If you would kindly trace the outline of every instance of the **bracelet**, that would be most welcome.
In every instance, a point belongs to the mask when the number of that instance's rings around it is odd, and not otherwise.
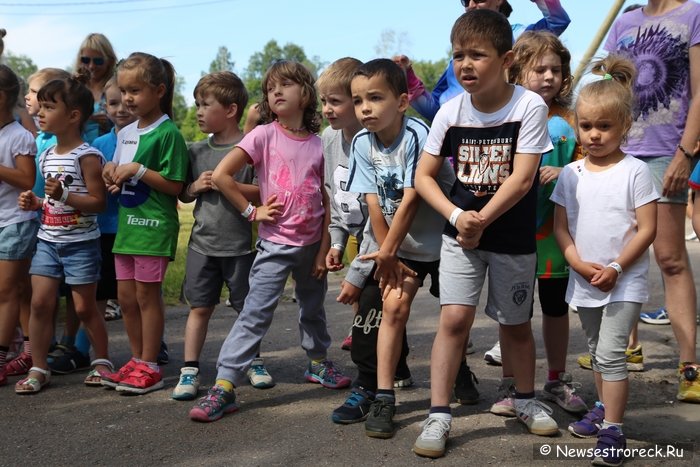
[[[617,272],[618,276],[622,275],[623,271],[623,270],[620,264],[616,262],[612,262],[605,266],[613,269]]]
[[[69,191],[65,185],[63,181],[61,181],[62,193],[58,201],[62,202],[60,203],[65,203],[67,200],[69,193]]]
[[[345,248],[344,245],[337,243],[335,243],[331,245],[332,250],[333,249],[336,249],[342,252],[344,249]]]
[[[256,218],[257,211],[257,207],[253,207],[251,213],[247,216],[247,220],[250,222],[254,222]]]
[[[145,165],[141,164],[140,167],[136,173],[132,178],[134,182],[136,182],[140,180],[145,174],[148,169]]]
[[[681,151],[688,159],[692,160],[694,156],[693,155],[693,154],[688,151],[679,143],[678,145],[677,143],[677,149]]]
[[[449,223],[454,227],[456,227],[456,223],[458,218],[460,214],[464,212],[465,211],[460,208],[455,208],[450,215],[449,219]]]
[[[255,209],[255,208],[251,202],[249,202],[249,203],[245,210],[241,212],[241,214],[244,218],[248,218],[250,215]]]

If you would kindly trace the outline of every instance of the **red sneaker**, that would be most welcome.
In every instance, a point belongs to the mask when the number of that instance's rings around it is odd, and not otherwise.
[[[101,376],[101,385],[113,389],[114,389],[135,369],[137,364],[133,358],[130,360],[116,372],[107,374]]]
[[[131,373],[127,377],[122,380],[116,388],[117,391],[135,394],[143,394],[163,388],[164,384],[162,380],[162,373],[160,369],[154,370],[144,362],[139,362]]]
[[[352,335],[347,335],[344,339],[341,344],[341,349],[344,350],[350,351],[352,347]]]
[[[27,353],[23,351],[16,357],[5,365],[5,372],[7,376],[14,376],[23,375],[27,374],[29,370],[33,365],[32,357]]]

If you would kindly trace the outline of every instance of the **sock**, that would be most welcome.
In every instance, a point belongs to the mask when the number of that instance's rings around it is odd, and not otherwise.
[[[564,373],[564,370],[555,370],[549,369],[548,371],[547,382],[551,382],[558,381],[559,379],[559,375],[560,373]]]
[[[377,400],[383,400],[391,404],[395,404],[395,391],[392,389],[378,389],[376,394],[375,397]]]
[[[0,369],[4,368],[6,361],[7,353],[10,347],[6,346],[0,346]]]
[[[79,329],[77,334],[75,338],[75,346],[80,353],[84,355],[89,356],[91,346],[86,330],[81,326]]]
[[[233,392],[234,388],[234,387],[233,383],[227,380],[223,379],[216,379],[215,384],[216,386],[220,386],[221,387],[227,392]]]
[[[24,351],[27,355],[31,356],[31,344],[28,336],[23,336],[23,353]]]
[[[534,391],[527,393],[521,393],[516,390],[515,394],[514,395],[515,399],[521,399],[519,400],[528,399],[534,399],[535,397],[535,393]]]
[[[451,412],[451,408],[448,406],[432,406],[429,412],[429,416],[435,416],[451,421],[452,417]]]
[[[155,371],[159,371],[159,366],[157,362],[153,362],[143,361],[151,370]]]
[[[604,419],[602,425],[602,429],[610,428],[611,427],[615,427],[621,434],[622,432],[622,423],[616,423],[610,422]]]
[[[199,368],[199,361],[185,361],[184,363],[184,367],[190,367]]]

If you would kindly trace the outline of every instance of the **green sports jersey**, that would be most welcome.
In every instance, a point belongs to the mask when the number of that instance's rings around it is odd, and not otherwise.
[[[119,214],[118,227],[113,252],[119,254],[175,257],[179,228],[177,205],[177,197],[157,191],[140,180],[136,182],[131,181],[123,183],[119,199]],[[136,122],[122,129],[117,136],[118,141],[114,161],[119,165],[134,162],[140,163],[149,169],[157,172],[166,179],[173,181],[185,181],[189,164],[186,144],[175,124],[165,116],[147,127],[138,129]]]

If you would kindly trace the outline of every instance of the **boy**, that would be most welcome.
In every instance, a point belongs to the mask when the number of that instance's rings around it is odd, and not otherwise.
[[[416,165],[429,129],[422,122],[404,115],[408,107],[408,96],[405,75],[398,65],[387,59],[377,59],[366,63],[358,69],[350,84],[356,115],[365,129],[358,133],[353,141],[348,190],[363,193],[368,207],[371,227],[364,232],[379,244],[379,250],[363,258],[376,260],[376,273],[384,299],[376,346],[377,362],[377,392],[365,424],[366,434],[371,437],[388,438],[394,434],[393,416],[395,412],[394,378],[402,348],[404,332],[412,301],[427,274],[436,277],[439,257],[440,235],[431,227],[441,220],[436,212],[420,200],[413,186]],[[444,188],[450,187],[454,179],[445,163],[443,173],[449,181]]]
[[[219,301],[223,284],[231,291],[231,306],[239,312],[249,289],[248,277],[254,256],[252,249],[252,224],[240,215],[212,184],[212,172],[219,162],[244,137],[238,125],[248,100],[247,90],[238,76],[231,72],[215,72],[202,77],[194,90],[198,122],[202,132],[211,134],[208,139],[192,144],[189,149],[190,166],[188,181],[178,199],[186,203],[195,201],[194,222],[188,248],[183,294],[191,308],[185,329],[184,361],[179,381],[172,394],[174,400],[193,400],[197,395],[199,384],[199,358],[205,341],[209,319]],[[260,388],[271,387],[275,384],[260,359],[256,359],[248,374],[252,386]],[[259,195],[258,188],[252,185],[253,169],[249,164],[237,173],[235,179],[250,198],[255,200]]]
[[[326,261],[329,270],[336,271],[343,268],[343,254],[349,235],[355,236],[364,250],[369,247],[369,237],[364,239],[362,234],[368,219],[367,206],[360,194],[347,191],[350,149],[353,137],[363,128],[355,114],[350,85],[355,72],[363,63],[350,57],[340,59],[330,65],[319,78],[316,83],[322,105],[322,113],[330,125],[321,135],[324,148],[325,168],[325,184],[331,203],[331,221],[329,227],[331,246]],[[353,305],[355,316],[352,327],[351,338],[354,343],[350,348],[352,358],[358,369],[358,375],[354,382],[350,394],[345,403],[334,410],[331,417],[334,423],[347,424],[363,421],[367,415],[376,390],[376,343],[378,323],[381,317],[382,301],[377,282],[371,277],[373,261],[354,261],[347,273],[338,301]],[[405,359],[409,349],[406,342],[401,357],[397,379],[393,386],[408,387],[412,381]],[[375,243],[370,252],[378,249]],[[348,251],[348,259],[354,260]]]
[[[445,225],[440,258],[441,289],[440,293],[441,317],[431,356],[431,410],[413,449],[416,454],[429,457],[443,456],[451,422],[449,394],[457,372],[463,347],[470,330],[487,270],[490,284],[486,313],[498,321],[503,357],[512,362],[516,388],[514,403],[518,418],[534,434],[551,436],[559,432],[556,423],[548,414],[551,410],[534,399],[535,348],[530,323],[532,313],[536,258],[536,187],[534,183],[541,154],[553,148],[547,130],[547,107],[541,97],[521,87],[508,84],[504,77],[513,60],[511,28],[504,16],[489,10],[475,10],[464,14],[454,24],[451,34],[455,75],[467,92],[446,103],[436,115],[416,176],[416,188],[421,196],[450,222]],[[444,160],[452,156],[456,181],[448,198],[433,180]]]

